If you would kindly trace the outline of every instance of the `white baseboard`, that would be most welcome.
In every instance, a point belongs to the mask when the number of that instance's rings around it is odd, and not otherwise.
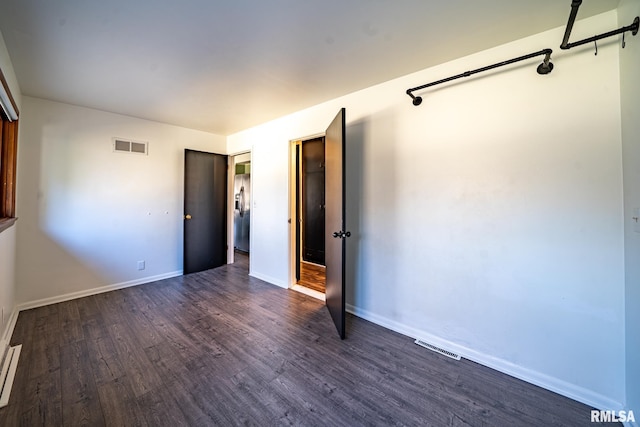
[[[17,306],[17,310],[20,311],[35,308],[67,301],[84,297],[126,288],[136,286],[174,277],[184,274],[181,270],[154,276],[150,276],[130,281],[109,285],[94,288],[43,299],[36,300],[20,304]]]
[[[625,410],[624,405],[603,395],[576,385],[547,375],[477,351],[460,345],[442,338],[387,318],[347,304],[346,310],[350,313],[381,326],[412,338],[420,339],[457,354],[467,359],[543,388],[593,407],[605,410]]]
[[[289,288],[295,291],[312,297],[322,301],[326,301],[326,296],[324,293],[302,286],[296,284]]]
[[[289,287],[288,283],[282,281],[266,275],[259,273],[254,272],[256,271],[250,271],[249,275],[256,278],[274,285],[283,288],[288,289]]]

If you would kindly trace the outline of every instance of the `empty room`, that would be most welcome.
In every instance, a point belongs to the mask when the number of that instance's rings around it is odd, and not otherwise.
[[[640,425],[640,0],[338,1],[83,1],[0,0],[0,425],[106,425],[531,426]]]

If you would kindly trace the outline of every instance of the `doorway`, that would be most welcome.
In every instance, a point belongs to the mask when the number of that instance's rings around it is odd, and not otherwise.
[[[345,299],[346,281],[346,239],[352,235],[346,228],[346,108],[341,108],[326,129],[325,134],[292,141],[290,145],[289,186],[290,192],[290,288],[323,300],[342,340],[346,337],[346,303]],[[304,142],[322,137],[324,158],[319,162],[315,156],[309,156],[324,172],[322,191],[324,195],[321,203],[315,202],[324,212],[324,246],[322,250],[324,258],[324,270],[324,293],[307,287],[300,283],[301,275],[304,265],[304,253],[303,235],[305,222],[303,207],[305,200],[303,161],[305,148]]]
[[[228,257],[231,264],[240,259],[244,262],[249,262],[250,246],[251,198],[251,152],[234,155],[230,157],[229,166],[229,188],[230,192],[229,199],[229,214],[230,222],[228,225],[230,232],[228,247],[229,251]]]
[[[325,260],[325,141],[323,135],[292,141],[292,158],[291,189],[292,209],[291,216],[295,229],[292,245],[292,258],[293,270],[292,285],[293,289],[324,300],[325,296],[326,273]]]

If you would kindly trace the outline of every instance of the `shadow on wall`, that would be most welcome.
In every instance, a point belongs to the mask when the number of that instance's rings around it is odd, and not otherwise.
[[[64,198],[54,201],[61,209],[60,215],[52,219],[48,217],[47,198],[56,197],[57,192],[48,190],[52,187],[63,188],[67,167],[63,164],[61,168],[62,176],[51,176],[50,159],[45,161],[47,153],[42,132],[38,131],[36,138],[24,131],[24,140],[29,141],[20,145],[21,164],[29,164],[29,171],[18,169],[21,174],[20,179],[19,220],[17,224],[17,261],[16,278],[17,288],[16,303],[20,304],[111,284],[108,278],[100,275],[83,260],[65,249],[61,243],[56,241],[55,230],[62,228],[73,228],[71,207],[63,204]],[[64,289],[60,288],[62,282]]]
[[[395,311],[396,294],[393,290],[397,276],[395,257],[395,249],[401,247],[400,238],[397,234],[400,209],[397,191],[398,178],[396,147],[396,117],[394,112],[385,110],[358,121],[347,124],[346,135],[346,159],[347,229],[351,231],[352,237],[347,239],[346,284],[346,303],[358,309],[371,310],[370,303],[372,290],[370,284],[373,278],[383,279],[387,285],[384,299],[388,307]],[[375,187],[372,181],[378,183]]]
[[[42,299],[55,297],[66,294],[100,287],[113,284],[108,278],[100,275],[83,260],[75,256],[49,237],[46,233],[36,227],[31,227],[24,222],[18,225],[18,232],[22,234],[22,239],[29,239],[32,245],[20,252],[22,267],[19,274],[17,290],[18,294],[16,300],[18,304],[27,303]],[[60,289],[54,285],[64,282],[64,289]],[[32,258],[35,262],[31,263]]]

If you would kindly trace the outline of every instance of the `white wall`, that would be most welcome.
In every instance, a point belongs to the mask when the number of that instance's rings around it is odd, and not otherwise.
[[[634,410],[635,414],[640,414],[640,225],[633,220],[635,208],[640,208],[640,121],[640,82],[638,78],[640,74],[640,36],[633,37],[627,33],[626,49],[620,49],[621,99],[622,111],[622,138],[624,181],[625,264],[626,278],[626,336],[627,408]],[[618,17],[620,26],[628,26],[640,13],[640,0],[623,0],[620,5]]]
[[[0,341],[5,337],[6,329],[9,323],[15,303],[14,281],[15,269],[15,225],[0,233],[0,309],[2,312],[0,319]],[[2,349],[0,346],[0,361],[2,357]]]
[[[182,270],[183,176],[184,148],[225,153],[227,140],[222,136],[24,96],[21,124],[20,152],[18,162],[18,209],[20,213],[17,237],[17,301],[22,304],[65,295],[82,293],[98,287],[144,282],[154,278],[178,274]],[[148,156],[112,152],[112,136],[150,142]],[[146,261],[146,269],[138,272],[136,263],[140,260]]]
[[[9,320],[15,304],[14,289],[14,280],[15,270],[14,265],[16,241],[15,224],[14,226],[0,233],[0,310],[4,310],[4,317],[0,316],[0,341],[3,338],[9,323]],[[2,34],[0,32],[0,68],[4,75],[10,90],[19,109],[21,108],[21,92],[14,71]],[[4,350],[0,347],[0,354]]]
[[[597,57],[590,46],[563,52],[558,49],[565,28],[559,28],[385,83],[230,136],[227,142],[229,152],[252,148],[253,201],[252,246],[252,274],[282,286],[289,285],[288,154],[290,140],[323,132],[340,107],[347,108],[347,228],[354,234],[348,241],[348,302],[355,313],[396,330],[440,344],[467,357],[586,402],[605,408],[620,408],[625,398],[623,217],[618,44],[601,42]],[[535,73],[540,58],[423,92],[423,106],[414,107],[404,92],[407,88],[548,47],[554,48],[555,71],[544,77]],[[573,40],[617,27],[616,11],[576,23]]]

